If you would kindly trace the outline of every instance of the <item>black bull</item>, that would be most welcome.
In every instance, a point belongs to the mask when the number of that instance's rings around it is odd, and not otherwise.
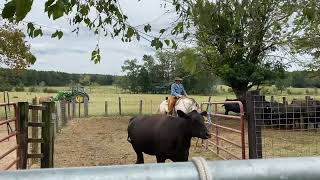
[[[143,153],[151,155],[155,155],[158,163],[165,162],[166,159],[170,159],[174,162],[188,161],[189,151],[192,137],[196,137],[204,139],[210,138],[210,134],[205,125],[203,116],[206,116],[207,112],[202,112],[201,114],[196,111],[186,114],[179,110],[177,112],[179,117],[175,117],[163,115],[158,115],[135,117],[131,119],[128,126],[128,140],[131,144],[137,156],[136,164],[144,163]]]

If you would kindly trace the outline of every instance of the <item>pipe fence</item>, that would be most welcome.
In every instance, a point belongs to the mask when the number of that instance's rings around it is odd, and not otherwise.
[[[200,178],[197,168],[192,162],[181,162],[179,163],[144,164],[142,165],[123,165],[94,167],[74,168],[46,169],[0,172],[0,179],[11,180],[32,180],[36,179],[49,180],[110,180],[118,179],[116,180],[160,180],[164,179],[169,180],[177,179],[192,180],[199,180]],[[281,180],[285,179],[292,180],[320,180],[320,157],[301,157],[299,158],[287,158],[256,160],[238,160],[216,161],[207,161],[208,172],[211,176],[212,180],[258,180]]]

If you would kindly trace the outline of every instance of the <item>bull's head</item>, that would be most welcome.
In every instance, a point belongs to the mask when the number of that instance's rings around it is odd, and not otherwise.
[[[211,137],[211,136],[205,124],[204,116],[207,116],[207,112],[205,111],[201,113],[199,113],[195,110],[191,111],[191,112],[186,114],[182,111],[178,110],[177,112],[178,116],[187,120],[191,123],[191,135],[192,137],[196,137],[204,139],[207,139]]]

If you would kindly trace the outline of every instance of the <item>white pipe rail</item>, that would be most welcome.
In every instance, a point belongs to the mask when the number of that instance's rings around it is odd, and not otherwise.
[[[126,179],[135,180],[171,180],[175,179],[192,180],[199,180],[199,175],[195,166],[192,162],[182,162],[180,163],[148,164],[138,165],[125,165],[77,168],[48,169],[26,170],[0,172],[0,180],[35,180],[39,179],[44,180],[128,180]],[[208,161],[208,166],[213,180],[285,180],[320,180],[320,157],[301,157],[299,158],[288,158],[270,159],[248,160],[218,161]]]

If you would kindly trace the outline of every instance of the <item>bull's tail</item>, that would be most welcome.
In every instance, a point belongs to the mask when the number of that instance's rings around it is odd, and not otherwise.
[[[128,133],[127,140],[130,144],[131,142],[131,140],[129,134],[129,130],[128,128]],[[129,119],[129,123],[127,124],[130,124],[133,120],[135,117],[133,117]]]

